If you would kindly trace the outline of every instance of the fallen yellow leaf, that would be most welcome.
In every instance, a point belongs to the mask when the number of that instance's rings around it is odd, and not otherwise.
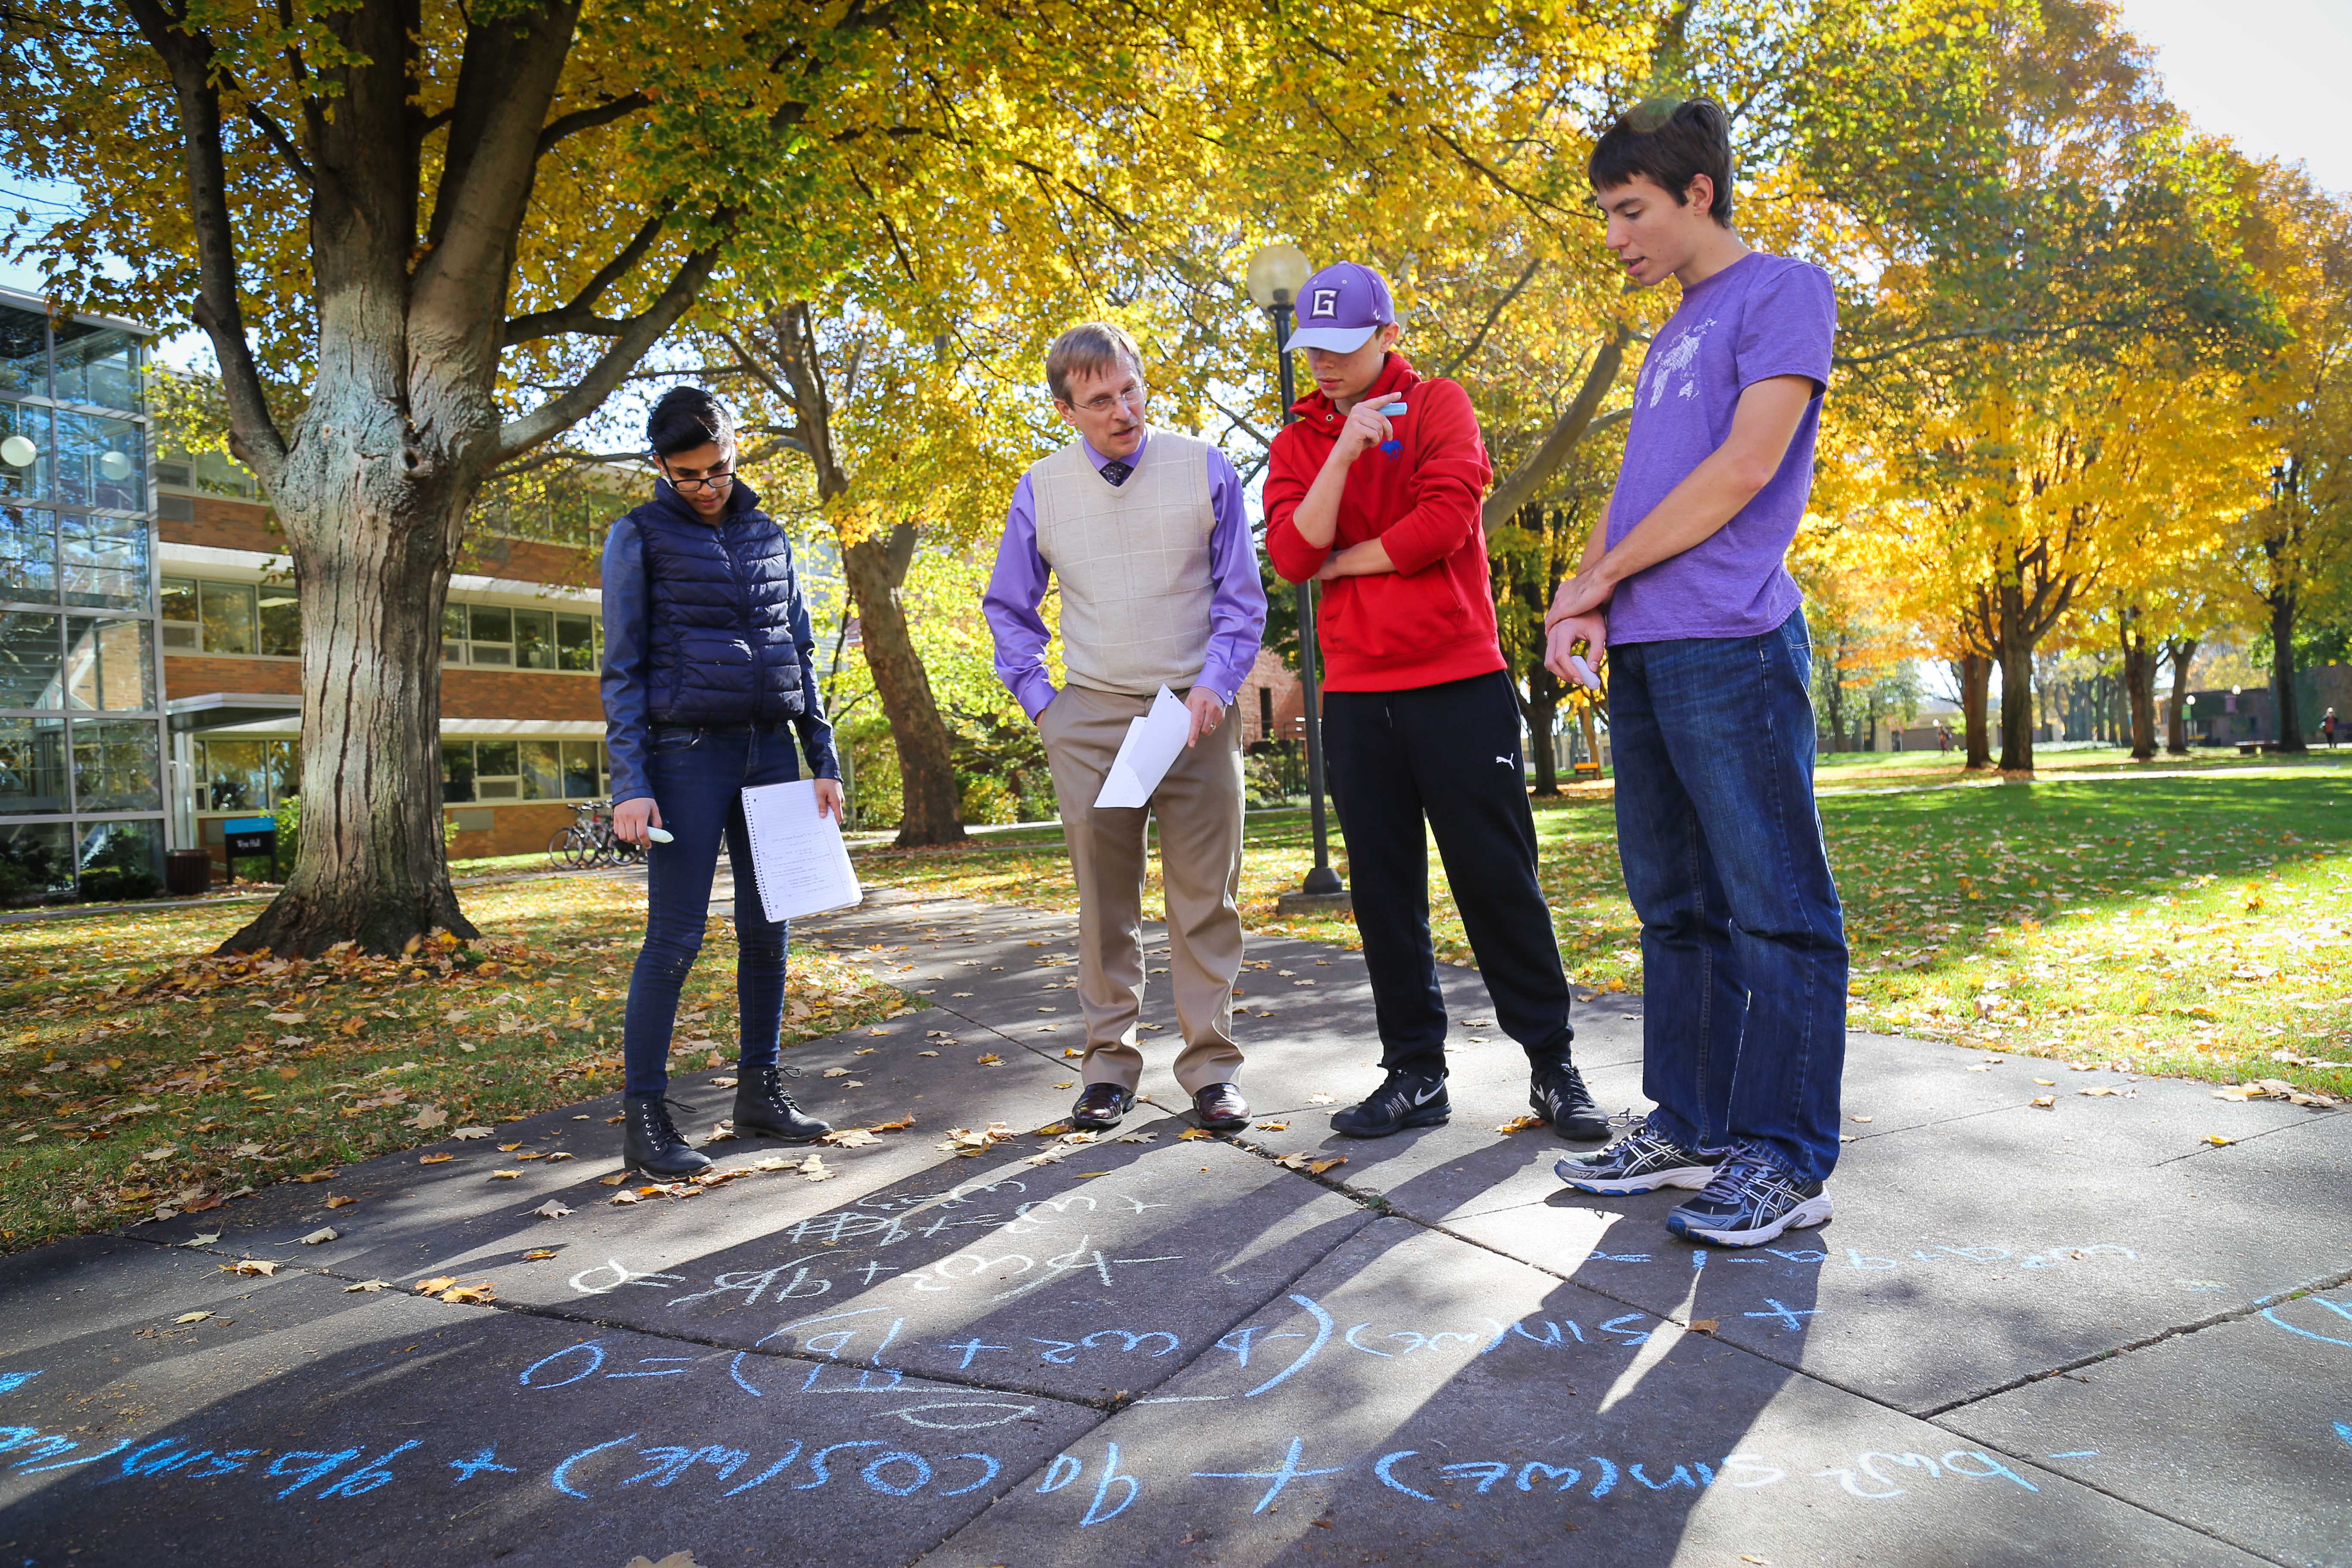
[[[214,1314],[208,1310],[194,1310],[176,1316],[173,1321],[175,1325],[194,1323],[211,1318]]]
[[[457,1277],[436,1277],[417,1282],[413,1288],[416,1292],[425,1294],[436,1294],[457,1284]]]
[[[2235,1140],[2220,1134],[2208,1134],[2204,1141],[2214,1146],[2229,1146],[2234,1143]]]
[[[2032,1099],[2029,1103],[2032,1107],[2047,1109],[2054,1108],[2054,1096],[2040,1096]]]
[[[541,1247],[529,1249],[521,1255],[522,1260],[532,1261],[551,1259],[559,1256],[557,1249]]]
[[[499,1169],[489,1173],[491,1179],[518,1179],[523,1173],[518,1170]]]
[[[1496,1131],[1507,1134],[1541,1127],[1546,1125],[1540,1117],[1531,1114],[1522,1114],[1496,1126]]]
[[[455,1156],[446,1152],[436,1152],[420,1157],[419,1164],[429,1165],[450,1162]]]

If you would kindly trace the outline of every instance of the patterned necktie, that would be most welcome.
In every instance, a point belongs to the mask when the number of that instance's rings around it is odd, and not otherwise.
[[[1121,486],[1133,471],[1132,466],[1123,461],[1114,459],[1104,464],[1098,472],[1115,487]]]

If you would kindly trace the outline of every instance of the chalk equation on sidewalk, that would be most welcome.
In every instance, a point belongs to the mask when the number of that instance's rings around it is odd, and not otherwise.
[[[174,1435],[114,1441],[81,1453],[82,1440],[26,1426],[0,1427],[0,1460],[12,1478],[70,1470],[88,1487],[241,1479],[263,1503],[346,1501],[396,1485],[414,1494],[499,1485],[552,1493],[579,1504],[625,1500],[635,1492],[680,1487],[701,1501],[725,1502],[766,1489],[772,1495],[841,1488],[887,1504],[919,1498],[950,1500],[987,1492],[1007,1475],[1006,1459],[982,1447],[927,1447],[889,1436],[729,1442],[667,1441],[660,1431],[630,1430],[553,1453],[468,1439],[281,1450],[268,1445],[215,1448]],[[1434,1451],[1406,1446],[1375,1453],[1311,1453],[1307,1436],[1293,1435],[1278,1452],[1236,1448],[1226,1468],[1161,1468],[1109,1441],[1055,1455],[1025,1489],[1037,1496],[1068,1493],[1078,1530],[1113,1521],[1160,1489],[1183,1490],[1192,1510],[1218,1497],[1235,1513],[1265,1513],[1294,1483],[1337,1478],[1324,1491],[1373,1488],[1430,1504],[1502,1504],[1538,1497],[1586,1500],[1811,1484],[1873,1502],[1892,1502],[1930,1485],[1995,1482],[2041,1493],[2037,1481],[1985,1450],[1875,1451],[1810,1460],[1759,1452],[1652,1457],[1576,1453],[1551,1459],[1458,1458],[1458,1444]],[[1005,1405],[990,1426],[1021,1419],[1017,1407]]]
[[[2352,1348],[2352,1303],[2341,1302],[2319,1296],[2306,1296],[2263,1310],[2261,1316],[2275,1327],[2305,1339]]]

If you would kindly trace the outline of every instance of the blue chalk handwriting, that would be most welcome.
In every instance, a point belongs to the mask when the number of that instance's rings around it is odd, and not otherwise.
[[[1192,1472],[1193,1479],[1265,1479],[1270,1483],[1251,1511],[1255,1514],[1263,1512],[1276,1500],[1290,1481],[1299,1479],[1344,1473],[1349,1467],[1302,1468],[1303,1438],[1294,1435],[1282,1459],[1271,1470],[1232,1472]]]
[[[1108,1443],[1090,1503],[1079,1521],[1080,1529],[1103,1522],[1125,1511],[1140,1493],[1140,1479],[1120,1471],[1118,1445]],[[1040,1494],[1060,1491],[1080,1479],[1086,1471],[1084,1462],[1066,1451],[1055,1457],[1034,1490]],[[1115,1491],[1118,1500],[1114,1506],[1110,1501]]]
[[[13,1393],[41,1374],[41,1371],[37,1369],[29,1371],[15,1371],[0,1373],[0,1394]]]
[[[2300,1336],[2337,1345],[2352,1346],[2352,1338],[2343,1338],[2291,1323],[2281,1317],[2277,1306],[2263,1309],[2261,1316],[2275,1326]],[[2336,1314],[2348,1324],[2352,1324],[2352,1304],[2336,1301],[2323,1297],[2313,1296],[2300,1299]]]

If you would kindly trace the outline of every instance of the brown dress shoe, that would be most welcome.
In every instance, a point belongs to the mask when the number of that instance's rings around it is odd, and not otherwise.
[[[1214,1131],[1237,1131],[1246,1127],[1250,1112],[1247,1104],[1234,1083],[1223,1082],[1207,1086],[1193,1097],[1195,1111],[1203,1129]]]
[[[1114,1083],[1098,1082],[1087,1085],[1075,1103],[1068,1121],[1074,1129],[1079,1131],[1101,1131],[1115,1127],[1134,1105],[1135,1096]]]

